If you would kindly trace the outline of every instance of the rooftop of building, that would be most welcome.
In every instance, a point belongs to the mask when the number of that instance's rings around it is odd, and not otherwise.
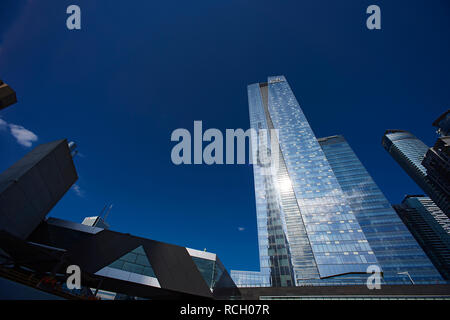
[[[433,126],[438,127],[439,127],[441,121],[448,116],[450,116],[450,109],[449,109],[446,111],[437,118],[432,124]]]

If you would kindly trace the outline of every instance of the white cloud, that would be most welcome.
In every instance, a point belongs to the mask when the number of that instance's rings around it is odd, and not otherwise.
[[[241,232],[245,230],[245,228],[243,227],[238,227],[238,231],[242,231]]]
[[[78,184],[74,184],[72,187],[72,189],[79,197],[83,197],[85,196],[85,192],[82,190]]]
[[[20,144],[26,147],[31,147],[33,142],[37,141],[38,140],[38,136],[36,134],[20,125],[13,124],[9,123],[1,118],[0,119],[0,130],[6,130],[9,128],[10,132],[19,144]]]
[[[31,147],[33,142],[37,141],[38,139],[37,135],[35,134],[31,131],[27,129],[22,126],[13,124],[9,125],[11,132],[11,133],[16,139],[18,143],[26,147]]]

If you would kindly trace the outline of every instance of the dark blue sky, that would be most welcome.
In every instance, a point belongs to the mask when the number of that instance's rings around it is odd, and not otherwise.
[[[204,128],[249,128],[246,84],[265,81],[268,75],[285,75],[318,137],[343,133],[391,203],[400,202],[406,193],[421,193],[419,189],[381,147],[380,140],[386,128],[408,129],[430,146],[437,139],[432,121],[450,106],[450,5],[448,0],[408,1],[334,1],[132,1],[80,0],[36,1],[2,0],[0,4],[0,77],[17,91],[19,103],[1,112],[0,117],[8,123],[20,125],[36,134],[39,140],[32,145],[63,138],[76,141],[81,155],[76,158],[79,192],[71,189],[50,215],[75,221],[99,212],[106,203],[115,203],[109,219],[112,229],[154,239],[218,253],[228,269],[259,269],[252,170],[250,166],[174,166],[170,159],[171,148],[170,133],[177,128],[193,129],[193,120],[202,120]],[[6,169],[31,149],[20,144],[4,127],[0,132],[0,171]],[[372,4],[380,5],[382,13],[382,31],[370,31],[365,27],[366,7]],[[82,31],[66,30],[66,7],[77,3],[82,9]]]

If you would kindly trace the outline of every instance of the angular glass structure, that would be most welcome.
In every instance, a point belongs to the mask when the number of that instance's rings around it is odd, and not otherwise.
[[[235,288],[236,286],[222,263],[219,258],[215,254],[204,251],[201,251],[189,248],[186,249],[203,278],[211,291],[219,291],[224,288]]]
[[[258,134],[252,134],[253,159],[260,265],[260,272],[231,271],[232,276],[237,286],[256,286],[258,280],[262,286],[337,285],[356,284],[365,284],[367,279],[367,270],[369,266],[376,266],[383,272],[383,268],[358,218],[360,215],[361,222],[367,224],[355,202],[349,201],[345,184],[340,181],[319,142],[313,132],[301,108],[284,76],[268,77],[268,82],[248,85],[249,108],[251,128]],[[420,258],[424,257],[424,265],[435,272],[435,280],[441,280],[440,276],[411,236]],[[390,215],[396,216],[394,211],[389,211]],[[375,247],[379,246],[377,242],[373,241]]]
[[[107,267],[115,269],[126,271],[138,274],[156,278],[156,276],[152,268],[145,252],[142,246],[137,247],[137,248],[121,257],[121,258],[115,261]]]
[[[384,273],[384,282],[388,284],[407,284],[411,281],[407,276],[397,274],[407,271],[415,283],[435,283],[440,277],[426,255],[398,216],[345,139],[341,135],[318,139],[334,173],[347,197],[348,202],[352,209]]]
[[[257,271],[249,271],[235,270],[231,270],[231,276],[233,280],[237,287],[271,287],[270,279],[270,275],[265,277],[261,272]]]

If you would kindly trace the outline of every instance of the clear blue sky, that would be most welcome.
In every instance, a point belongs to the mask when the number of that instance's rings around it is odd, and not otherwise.
[[[79,175],[78,190],[70,190],[50,215],[79,222],[86,216],[97,214],[106,203],[115,203],[109,219],[113,230],[218,253],[228,269],[259,269],[252,170],[250,166],[174,166],[170,159],[171,148],[170,133],[177,128],[192,129],[194,120],[202,120],[205,128],[249,128],[246,84],[264,81],[268,75],[285,74],[318,138],[339,133],[344,135],[391,203],[399,203],[406,193],[421,193],[419,189],[382,148],[380,142],[386,128],[408,129],[430,146],[437,139],[432,121],[450,106],[450,4],[448,0],[408,1],[349,1],[241,1],[108,1],[78,0],[38,1],[2,0],[0,4],[0,77],[17,91],[19,103],[0,112],[3,122],[22,126],[39,137],[33,145],[63,138],[76,141],[81,154],[75,161]],[[0,130],[0,171],[4,170],[33,148],[20,145],[6,128]],[[77,3],[82,9],[82,31],[70,31],[65,28],[66,7]],[[366,8],[372,4],[380,5],[382,13],[382,31],[370,31],[365,28]]]

